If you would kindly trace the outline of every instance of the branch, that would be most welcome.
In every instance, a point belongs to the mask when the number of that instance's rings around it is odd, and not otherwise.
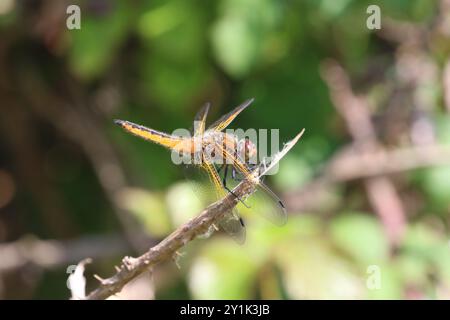
[[[377,140],[376,131],[371,121],[370,108],[368,101],[365,97],[356,95],[353,91],[351,86],[349,77],[342,67],[336,61],[330,60],[323,64],[322,75],[329,88],[331,99],[336,109],[344,120],[357,149],[361,152],[373,152],[382,147]],[[379,175],[375,177],[365,179],[364,184],[369,201],[374,210],[379,216],[384,226],[390,241],[393,245],[398,244],[405,230],[405,211],[399,195],[392,181],[386,176]]]
[[[122,237],[112,234],[113,235],[91,236],[85,237],[75,240],[62,241],[54,240],[41,240],[31,236],[27,236],[11,243],[0,244],[0,273],[8,272],[29,265],[45,269],[50,269],[76,263],[86,257],[99,259],[123,254],[131,249],[126,240]],[[150,240],[147,237],[146,242]]]
[[[99,279],[102,284],[85,298],[91,300],[105,299],[111,295],[118,292],[129,282],[150,268],[165,260],[176,257],[177,251],[196,237],[203,235],[209,231],[213,224],[217,222],[235,206],[240,199],[244,199],[254,191],[255,185],[251,182],[244,180],[232,191],[237,197],[230,193],[224,198],[207,207],[202,213],[181,226],[157,245],[151,248],[145,253],[137,258],[127,257],[123,258],[122,263],[116,274],[109,278],[105,279]]]
[[[400,148],[392,150],[379,149],[373,152],[358,152],[346,150],[332,159],[327,166],[325,170],[325,175],[334,182],[340,182],[363,178],[367,178],[390,174],[433,166],[444,166],[450,164],[450,145],[431,144],[426,146],[415,146]]]
[[[390,175],[423,168],[439,166],[445,166],[450,164],[450,146],[441,144],[431,144],[426,146],[407,146],[393,150],[379,149],[372,152],[361,152],[357,150],[352,146],[347,146],[324,165],[324,167],[316,178],[301,189],[284,194],[285,203],[289,211],[297,212],[310,211],[320,211],[324,202],[326,202],[336,184],[343,183],[353,180]]]
[[[447,111],[448,112],[450,112],[450,59],[447,60],[449,61],[447,61],[443,71],[443,82],[444,96],[444,100]]]

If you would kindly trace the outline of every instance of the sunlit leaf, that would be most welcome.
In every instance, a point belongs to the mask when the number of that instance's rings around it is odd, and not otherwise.
[[[389,247],[386,236],[383,231],[382,227],[379,222],[375,217],[362,214],[351,213],[339,216],[335,218],[330,227],[330,235],[335,243],[343,250],[359,262],[366,264],[380,264],[388,259]]]
[[[115,57],[114,53],[124,39],[130,26],[131,17],[133,14],[132,8],[126,2],[120,1],[111,1],[108,5],[108,11],[105,15],[97,16],[88,14],[89,10],[82,8],[82,14],[81,30],[75,30],[70,32],[71,42],[71,46],[69,54],[69,59],[71,67],[74,73],[85,79],[95,78],[105,71]]]
[[[349,263],[333,253],[327,245],[317,238],[299,238],[286,244],[277,251],[277,260],[279,268],[282,272],[283,284],[287,291],[289,298],[296,299],[348,299],[361,297],[363,291],[364,279],[358,275]]]
[[[188,277],[189,287],[195,299],[248,299],[252,297],[252,283],[255,279],[256,268],[252,260],[241,247],[229,239],[223,238],[214,238],[208,242],[199,254],[195,259],[192,266]]]
[[[423,186],[425,191],[431,199],[430,199],[433,204],[442,209],[446,211],[450,206],[450,167],[435,167],[426,169],[423,176]]]
[[[207,199],[199,199],[194,192],[195,186],[195,182],[190,183],[186,182],[182,182],[174,185],[170,188],[166,196],[167,205],[172,219],[175,225],[178,226],[187,222],[191,218],[200,213],[204,207],[208,204],[206,203]]]
[[[398,270],[394,267],[388,264],[382,264],[378,265],[380,273],[380,283],[379,287],[374,287],[374,288],[366,286],[366,297],[369,299],[392,299],[390,300],[403,299],[404,297],[404,290],[400,275]],[[371,275],[366,275],[366,278]]]
[[[240,1],[232,0],[224,0],[222,4],[222,16],[215,24],[212,30],[212,42],[215,55],[221,66],[233,77],[240,78],[248,73],[259,61],[264,56],[264,52],[266,41],[270,42],[272,38],[269,36],[281,19],[279,4],[278,2],[266,0],[259,1],[251,0]],[[270,57],[269,53],[266,57]]]
[[[122,192],[120,196],[121,205],[126,209],[133,213],[145,226],[151,235],[158,237],[167,235],[171,230],[171,226],[162,195],[160,195],[139,189],[131,189],[131,188]]]

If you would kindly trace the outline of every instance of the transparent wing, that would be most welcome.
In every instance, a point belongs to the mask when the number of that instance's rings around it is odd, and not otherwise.
[[[225,129],[236,117],[236,116],[251,104],[254,100],[254,98],[247,100],[243,103],[230,112],[224,115],[211,125],[208,129],[216,130],[217,131],[221,131]]]
[[[206,124],[206,118],[209,111],[210,105],[208,101],[199,111],[196,115],[194,119],[194,125],[191,131],[191,134],[192,132],[194,136],[202,135],[204,133]]]
[[[233,170],[231,175],[231,179],[238,180],[247,179],[256,183],[256,190],[249,198],[245,200],[246,204],[254,211],[263,216],[275,224],[282,225],[286,223],[287,217],[287,213],[284,204],[276,194],[266,185],[261,180],[260,171],[259,167],[252,171],[241,159],[239,155],[226,149],[220,143],[216,143],[216,148],[224,154],[225,159],[231,160]]]
[[[280,226],[285,224],[287,220],[287,212],[281,200],[264,182],[260,181],[256,186],[256,190],[247,199],[242,199],[249,208],[244,208],[242,204],[237,207],[243,212],[249,212],[256,213],[264,217],[273,223]],[[226,186],[232,189],[241,181],[246,178],[244,176],[231,166],[227,175]]]
[[[213,202],[222,198],[226,195],[226,192],[222,185],[222,183],[216,169],[212,163],[199,166],[189,165],[185,165],[183,169],[186,179],[194,183],[191,183],[193,191],[202,202],[206,201]],[[245,242],[246,234],[245,226],[239,216],[237,209],[235,207],[231,212],[226,214],[217,224],[221,229],[232,237],[237,243],[242,244]]]
[[[273,193],[273,191],[262,182],[264,175],[268,173],[287,153],[298,141],[305,131],[304,129],[291,140],[285,144],[282,150],[274,155],[267,166],[263,160],[262,164],[253,172],[257,173],[259,182],[257,189],[258,189],[249,200],[250,206],[252,201],[256,201],[256,206],[260,205],[257,210],[273,222],[279,225],[285,224],[287,220],[287,213],[284,204],[277,195]]]
[[[245,226],[242,219],[237,215],[236,209],[234,209],[231,214],[228,214],[218,222],[219,227],[223,230],[234,239],[237,243],[242,245],[245,241],[246,237],[246,231]]]
[[[222,219],[218,223],[221,228],[227,233],[235,239],[235,241],[241,244],[245,242],[246,233],[245,232],[245,227],[242,220],[239,216],[236,207]],[[211,181],[215,187],[216,195],[218,199],[220,199],[227,195],[219,175],[216,169],[212,163],[205,161],[202,167],[206,170],[208,174]]]
[[[266,185],[262,181],[257,186],[256,191],[248,198],[246,202],[250,207],[252,211],[264,217],[273,223],[280,226],[285,224],[287,220],[287,212],[283,203],[279,197]]]
[[[195,196],[200,200],[202,204],[211,203],[215,201],[217,197],[210,183],[209,178],[207,174],[200,166],[194,165],[183,165],[183,173],[185,177],[188,181],[190,185]]]

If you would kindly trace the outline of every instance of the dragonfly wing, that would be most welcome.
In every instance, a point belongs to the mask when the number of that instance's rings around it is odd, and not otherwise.
[[[258,179],[259,181],[257,189],[262,192],[257,192],[251,197],[257,199],[258,202],[264,204],[262,211],[267,218],[278,225],[282,225],[286,223],[287,217],[287,213],[284,205],[282,201],[275,195],[271,189],[264,184],[261,180],[287,153],[298,141],[304,133],[305,129],[303,129],[295,138],[285,144],[282,150],[276,154],[270,161],[269,165],[262,165],[254,171],[258,173]]]
[[[195,196],[199,199],[202,204],[207,203],[211,203],[216,201],[217,197],[215,191],[210,186],[209,178],[207,174],[204,169],[200,166],[196,165],[183,165],[183,173],[185,177],[188,181]]]
[[[236,117],[236,116],[251,104],[254,100],[254,98],[247,100],[243,103],[230,112],[224,115],[211,125],[208,129],[216,130],[217,131],[221,131],[225,129]]]
[[[122,127],[125,131],[149,141],[159,144],[170,149],[174,149],[177,145],[183,142],[183,138],[181,137],[174,136],[136,124],[129,121],[118,120],[113,121],[118,125]]]
[[[246,201],[247,205],[269,220],[278,225],[282,225],[286,223],[287,217],[287,213],[283,203],[268,186],[263,183],[258,175],[260,170],[259,167],[253,171],[248,167],[238,154],[234,154],[225,148],[220,144],[216,142],[216,147],[224,156],[227,161],[231,160],[233,170],[239,174],[243,179],[247,179],[251,181],[255,181],[256,186],[256,190]]]
[[[234,239],[237,243],[241,244],[245,242],[246,234],[245,230],[245,226],[242,220],[239,216],[237,211],[234,207],[230,213],[225,215],[218,223],[219,226]],[[221,180],[219,174],[213,164],[207,161],[205,161],[202,167],[205,169],[208,174],[211,181],[215,187],[216,194],[219,199],[223,198],[227,194],[225,190]]]
[[[216,201],[227,195],[216,169],[212,163],[205,163],[197,166],[191,165],[187,165],[182,168],[187,180],[191,181],[193,191],[202,202],[207,201]],[[236,209],[233,209],[231,212],[226,214],[222,219],[218,221],[217,226],[232,237],[237,243],[241,244],[245,242],[246,234],[245,226],[240,218]],[[214,187],[211,187],[211,182]]]
[[[201,135],[204,133],[206,124],[206,118],[209,111],[210,105],[209,101],[202,107],[196,115],[194,119],[194,126],[192,131],[191,131],[194,135],[195,136]]]
[[[258,209],[266,218],[278,225],[282,225],[286,223],[287,219],[287,213],[284,205],[277,195],[275,195],[271,189],[264,184],[261,180],[287,153],[298,141],[306,130],[303,129],[295,138],[285,144],[282,150],[274,155],[268,165],[266,165],[264,160],[258,169],[257,169],[259,181],[257,190],[251,198],[250,201],[254,201],[262,207]]]
[[[237,215],[236,210],[233,210],[232,214],[228,214],[221,219],[218,223],[219,227],[228,234],[239,244],[245,243],[246,237],[246,231],[245,226],[242,219]]]
[[[235,153],[234,150],[230,150],[218,141],[215,142],[216,153],[223,155],[223,159],[224,163],[231,164],[239,174],[240,174],[245,178],[249,180],[255,180],[251,178],[254,176],[254,172],[252,172],[241,158],[239,154]]]
[[[249,205],[253,212],[255,212],[264,217],[268,220],[277,225],[281,226],[285,224],[287,220],[287,212],[283,203],[277,195],[267,186],[261,181],[257,186],[256,190],[246,201],[247,205]]]

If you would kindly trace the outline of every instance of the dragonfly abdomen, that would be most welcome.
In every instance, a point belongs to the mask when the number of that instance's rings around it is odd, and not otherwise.
[[[115,124],[121,126],[124,130],[144,139],[161,145],[170,149],[174,149],[179,148],[178,146],[183,143],[186,138],[170,135],[147,127],[133,123],[133,122],[122,120],[114,120]]]

